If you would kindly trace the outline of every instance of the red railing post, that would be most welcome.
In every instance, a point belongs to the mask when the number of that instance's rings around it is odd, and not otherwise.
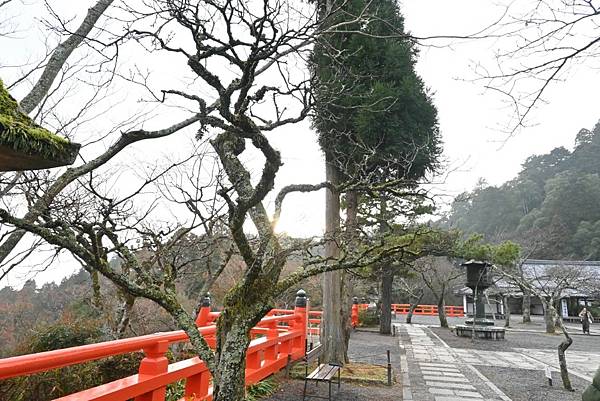
[[[260,368],[262,364],[261,357],[262,351],[257,351],[253,352],[248,352],[247,357],[246,364],[246,368],[255,370]]]
[[[196,323],[197,327],[202,327],[208,324],[210,312],[211,312],[211,302],[210,293],[207,293],[202,300],[201,306],[196,319]]]
[[[208,393],[210,381],[211,373],[207,370],[198,374],[191,376],[186,379],[185,392],[184,394],[185,400],[191,399],[193,400],[197,398],[202,400]]]
[[[354,328],[358,327],[359,323],[359,317],[358,308],[359,310],[358,302],[358,298],[354,296],[351,312],[351,323],[353,328]]]
[[[303,356],[306,352],[306,345],[309,317],[308,313],[307,300],[306,294],[304,290],[300,289],[297,293],[295,301],[295,306],[294,313],[296,316],[296,321],[294,324],[294,329],[300,330],[301,336],[297,337],[294,344],[293,348],[300,351],[299,354]]]
[[[167,341],[159,341],[154,345],[144,349],[145,357],[140,363],[139,372],[139,376],[154,376],[168,371],[168,359],[164,356],[168,350],[169,342]],[[134,401],[164,401],[166,393],[166,387],[162,387],[150,391],[142,395],[136,397]]]
[[[278,344],[273,344],[265,349],[264,354],[264,359],[270,361],[276,360],[278,356]],[[268,330],[266,335],[267,339],[275,339],[278,337],[277,320],[268,324]]]

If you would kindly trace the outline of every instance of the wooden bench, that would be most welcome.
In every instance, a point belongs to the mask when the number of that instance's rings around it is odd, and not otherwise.
[[[332,393],[332,384],[333,380],[337,375],[337,385],[338,391],[340,390],[341,380],[341,366],[336,364],[329,363],[325,364],[320,364],[320,358],[323,350],[322,345],[319,345],[307,352],[303,360],[305,364],[305,378],[303,394],[303,401],[307,398],[312,398],[327,399],[331,401]],[[315,382],[316,387],[320,382],[324,382],[328,383],[328,398],[313,394],[307,394],[307,387],[309,382]],[[316,360],[318,363],[318,367],[309,374],[308,371],[308,366]]]

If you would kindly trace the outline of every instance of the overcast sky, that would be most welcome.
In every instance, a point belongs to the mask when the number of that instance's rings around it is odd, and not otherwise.
[[[456,42],[447,47],[427,46],[421,48],[417,70],[431,90],[439,113],[440,127],[444,143],[444,157],[449,173],[436,180],[435,192],[441,195],[440,202],[450,202],[452,196],[472,188],[479,178],[484,178],[490,184],[497,185],[514,177],[523,161],[530,155],[544,153],[558,146],[572,147],[576,133],[582,128],[592,128],[600,116],[597,100],[600,87],[597,70],[583,64],[573,66],[560,82],[554,83],[545,96],[546,103],[535,109],[529,121],[530,125],[510,138],[501,128],[514,117],[511,112],[496,94],[483,90],[481,82],[472,82],[476,76],[472,67],[473,63],[493,64],[493,42],[488,41]],[[403,0],[401,4],[408,29],[417,36],[444,35],[461,35],[476,32],[498,18],[503,9],[487,1],[475,0]],[[284,164],[277,178],[277,187],[292,183],[317,183],[324,180],[323,158],[309,123],[305,122],[270,135],[270,139],[282,153]],[[319,235],[324,229],[324,193],[292,195],[287,199],[279,228],[295,236]],[[41,2],[29,1],[14,18],[22,29],[16,38],[0,42],[0,66],[23,60],[28,56],[44,49],[33,17]],[[160,156],[169,146],[187,144],[188,137],[174,144],[172,139],[129,149],[127,155],[129,160],[139,160]],[[76,264],[64,257],[62,263],[39,275],[36,279],[39,283],[52,280],[57,281],[77,268]],[[91,1],[50,0],[66,13],[65,17],[80,17]],[[1,285],[18,285],[24,275],[20,273]],[[0,70],[0,74],[12,74],[15,70]]]

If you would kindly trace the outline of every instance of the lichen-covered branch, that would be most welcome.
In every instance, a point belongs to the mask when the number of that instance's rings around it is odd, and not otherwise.
[[[88,11],[86,16],[77,30],[70,35],[66,40],[58,45],[52,53],[43,71],[41,76],[27,95],[20,101],[20,106],[25,113],[29,114],[36,108],[48,93],[54,81],[62,68],[72,53],[85,39],[89,34],[99,19],[114,0],[98,0]]]

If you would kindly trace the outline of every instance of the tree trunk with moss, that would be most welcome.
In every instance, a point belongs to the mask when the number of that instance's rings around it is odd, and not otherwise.
[[[236,317],[228,313],[219,320],[218,327],[216,358],[216,371],[214,376],[213,397],[213,401],[243,401],[245,398],[245,378],[246,356],[247,350],[250,343],[250,331],[254,319],[244,320],[243,314]]]
[[[506,327],[510,327],[510,317],[511,313],[509,299],[508,295],[504,295],[503,298],[503,305],[505,322],[504,325]]]
[[[412,324],[412,318],[415,310],[421,301],[424,295],[424,292],[421,288],[417,295],[417,297],[415,297],[410,305],[408,313],[406,319],[406,323],[408,324]]]
[[[380,334],[391,334],[391,328],[392,314],[391,310],[392,300],[392,292],[394,276],[393,268],[390,266],[386,266],[382,268],[381,277],[381,299],[380,306],[381,304],[380,323]]]
[[[522,322],[525,323],[530,323],[531,321],[531,295],[528,289],[522,289],[523,294],[522,311]]]
[[[441,327],[447,328],[449,327],[446,315],[445,308],[445,288],[441,288],[443,289],[440,292],[440,296],[439,296],[437,305],[438,307],[438,315]]]

